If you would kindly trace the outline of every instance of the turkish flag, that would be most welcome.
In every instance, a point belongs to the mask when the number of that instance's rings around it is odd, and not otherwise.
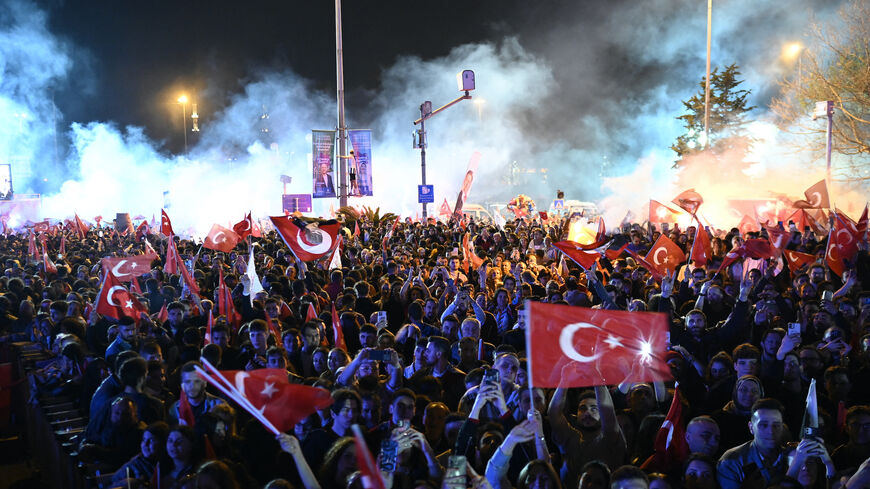
[[[333,401],[328,390],[299,384],[289,384],[288,373],[285,369],[266,368],[249,371],[221,371],[225,378],[234,384],[237,390],[281,432],[291,431],[298,422],[312,414],[317,410],[329,407]]]
[[[48,231],[49,226],[49,222],[47,221],[42,221],[44,222],[35,223],[33,227],[34,231],[37,232],[44,232]]]
[[[59,248],[59,254],[64,255],[66,255],[66,235],[62,233]],[[4,225],[5,227],[5,223],[4,221]]]
[[[168,240],[166,250],[166,254],[164,268],[164,272],[174,275],[178,273],[178,264],[179,258],[176,244],[172,235],[168,235]]]
[[[138,320],[141,312],[148,312],[146,308],[134,297],[130,293],[121,283],[115,275],[111,273],[107,273],[97,298],[96,312],[104,316],[113,318],[117,320],[123,317],[129,317]]]
[[[774,257],[774,251],[770,242],[764,239],[748,239],[740,246],[729,251],[724,258],[719,268],[719,272],[741,258],[765,259]]]
[[[753,218],[748,215],[744,215],[737,227],[741,234],[744,235],[751,232],[755,232],[760,230],[760,228],[757,219]]]
[[[28,247],[28,256],[34,261],[36,261],[38,256],[38,248],[37,248],[35,235],[32,231],[29,236]]]
[[[144,239],[148,235],[149,231],[147,221],[143,220],[136,230],[136,237],[137,241]]]
[[[233,231],[217,224],[214,224],[211,229],[202,246],[206,248],[227,253],[231,251],[240,240],[240,236]]]
[[[857,223],[857,230],[858,234],[861,239],[866,239],[866,235],[868,228],[868,207],[865,203],[865,207],[862,214],[859,219]]]
[[[663,234],[661,234],[649,251],[644,259],[658,269],[659,274],[665,275],[668,271],[672,272],[676,270],[678,266],[686,260],[685,253],[671,240]]]
[[[309,302],[308,307],[306,313],[305,322],[318,319],[318,316],[315,308],[313,304]]]
[[[649,204],[649,222],[654,223],[673,223],[677,222],[680,212],[672,209],[669,207],[655,200],[650,199]]]
[[[809,208],[813,208],[817,209],[830,207],[828,190],[827,189],[825,180],[821,180],[807,189],[804,193],[806,200],[799,200],[794,202],[793,206],[800,209]]]
[[[596,252],[587,251],[581,248],[582,245],[573,241],[561,241],[551,245],[561,251],[569,258],[585,270],[589,269],[593,265],[594,265],[601,256],[601,254]]]
[[[799,231],[802,232],[807,226],[816,234],[822,234],[822,230],[818,223],[803,209],[796,209],[786,220],[786,222],[790,221],[794,223]]]
[[[696,267],[704,267],[712,257],[712,250],[711,239],[706,229],[699,226],[695,233],[691,253],[691,259]]]
[[[43,269],[46,274],[57,274],[58,272],[57,268],[53,261],[49,257],[48,253],[44,249],[43,254]]]
[[[778,227],[772,226],[765,226],[769,240],[773,249],[775,256],[779,256],[789,240],[791,233]]]
[[[339,349],[343,350],[347,353],[347,348],[342,329],[339,316],[336,310],[334,302],[331,306],[331,315],[334,339],[334,346]]]
[[[179,424],[185,425],[193,429],[195,425],[195,417],[188,398],[184,389],[180,389],[180,395],[178,403],[178,408],[179,414],[178,416]]]
[[[439,217],[443,217],[448,218],[452,215],[452,211],[446,198],[445,198],[439,210]]]
[[[674,464],[685,460],[689,453],[689,448],[685,438],[685,430],[687,422],[687,413],[683,405],[678,384],[674,391],[671,405],[665,419],[657,433],[654,442],[654,452],[641,466],[642,470],[655,471],[665,471]]]
[[[387,489],[381,473],[375,462],[361,431],[357,425],[354,425],[354,432],[356,453],[357,467],[361,474],[362,486],[366,489]]]
[[[274,336],[277,343],[281,343],[282,334],[275,323],[275,321],[268,312],[264,310],[264,312],[267,324],[272,335]]]
[[[659,282],[663,279],[663,274],[659,271],[657,267],[640,255],[628,248],[626,248],[626,252],[635,259],[636,262],[650,272],[654,280]]]
[[[358,222],[358,220],[356,221],[354,221],[354,227],[353,236],[358,237],[361,235],[360,230]]]
[[[81,220],[77,214],[74,215],[75,225],[74,227],[80,239],[84,239],[85,236],[89,229],[89,227]]]
[[[164,209],[161,209],[161,233],[166,236],[170,236],[174,234],[171,222],[168,215]]]
[[[858,249],[857,245],[860,239],[856,224],[851,222],[838,213],[835,213],[834,225],[830,232],[826,252],[826,262],[831,270],[839,276],[842,277],[847,267],[845,262],[853,262],[858,253]]]
[[[245,218],[241,221],[233,226],[233,231],[238,235],[241,240],[244,240],[247,236],[252,234],[253,230],[253,223],[250,211]]]
[[[691,214],[694,215],[697,211],[697,210],[704,201],[701,195],[693,189],[688,189],[680,194],[672,200],[672,202]]]
[[[526,302],[528,359],[531,384],[537,387],[579,387],[618,384],[624,381],[637,382],[668,380],[672,379],[670,370],[664,359],[668,326],[667,316],[662,313],[616,311],[533,302]],[[633,368],[638,363],[642,368]]]
[[[794,273],[803,266],[815,262],[817,258],[817,256],[786,249],[782,251],[786,259],[787,264],[791,272]]]
[[[106,257],[101,260],[103,271],[113,274],[119,280],[125,282],[132,280],[133,277],[137,277],[145,274],[149,272],[151,268],[151,263],[157,258],[156,255],[136,255],[124,257]]]
[[[236,328],[238,328],[241,322],[241,315],[236,311],[232,296],[232,292],[225,284],[223,273],[222,267],[219,271],[218,298],[218,314],[225,316],[229,324]]]
[[[313,223],[307,224],[302,220],[284,216],[269,217],[284,242],[298,259],[306,262],[316,260],[328,255],[333,248],[340,226],[336,221],[327,221],[319,224]]]

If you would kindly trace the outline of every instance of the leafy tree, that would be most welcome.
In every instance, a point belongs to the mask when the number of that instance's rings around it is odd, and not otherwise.
[[[706,78],[702,77],[699,92],[688,100],[682,102],[687,112],[677,118],[685,122],[686,133],[678,137],[671,149],[678,155],[674,167],[678,166],[688,157],[704,151],[715,158],[736,149],[746,153],[752,141],[743,130],[745,123],[744,115],[756,107],[748,105],[747,99],[751,91],[738,88],[744,81],[739,79],[741,74],[736,64],[731,64],[719,73],[718,68],[711,70],[709,134],[709,145],[704,146],[705,84]]]
[[[839,20],[824,24],[813,22],[809,30],[807,46],[796,57],[794,71],[780,83],[781,95],[773,100],[771,108],[777,115],[782,129],[794,134],[806,136],[797,140],[801,149],[823,155],[826,142],[826,123],[818,120],[813,121],[811,117],[816,101],[834,101],[834,110],[832,150],[850,157],[841,159],[841,164],[834,168],[835,176],[843,180],[870,180],[870,87],[870,4],[865,0],[854,0],[840,9]]]

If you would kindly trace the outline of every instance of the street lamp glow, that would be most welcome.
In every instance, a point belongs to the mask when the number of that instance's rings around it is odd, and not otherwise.
[[[182,95],[178,97],[177,102],[181,104],[185,104],[188,102],[188,98],[186,95]]]
[[[783,58],[789,61],[793,61],[797,59],[804,47],[800,42],[792,42],[784,45],[783,47],[782,54]]]

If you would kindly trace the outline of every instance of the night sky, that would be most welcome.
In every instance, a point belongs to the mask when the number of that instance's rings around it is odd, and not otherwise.
[[[344,64],[348,127],[373,129],[374,203],[409,214],[415,207],[420,154],[410,146],[420,103],[430,99],[436,108],[457,96],[455,74],[463,69],[475,70],[477,85],[473,102],[459,104],[428,124],[432,175],[437,200],[454,199],[471,154],[481,152],[480,174],[471,196],[482,203],[505,202],[520,190],[546,202],[560,187],[570,198],[595,201],[610,198],[631,209],[683,185],[671,168],[675,157],[669,147],[684,130],[677,118],[684,110],[682,103],[698,91],[705,64],[706,4],[703,0],[443,1],[348,1],[343,7]],[[27,111],[31,118],[0,128],[0,154],[33,163],[28,171],[15,166],[16,191],[33,190],[54,198],[42,207],[64,213],[69,199],[117,188],[116,206],[159,208],[166,190],[176,196],[196,183],[202,192],[231,184],[242,202],[236,210],[220,200],[222,214],[251,208],[273,213],[280,198],[279,174],[295,176],[292,192],[310,192],[309,130],[335,128],[335,49],[333,1],[211,2],[7,0],[0,5],[0,118]],[[714,0],[712,66],[738,64],[755,110],[750,116],[774,136],[766,154],[781,154],[768,105],[779,92],[778,80],[795,74],[795,65],[782,61],[781,48],[792,41],[804,41],[811,21],[829,22],[845,0],[780,2],[749,0]],[[190,151],[183,156],[181,107],[175,101],[182,92],[197,104],[202,132],[189,135]],[[80,204],[91,212],[110,212],[100,200]],[[265,109],[271,136],[263,139],[259,119]],[[94,177],[119,169],[109,182]],[[225,177],[225,181],[203,179],[205,174]],[[697,187],[718,182],[690,181]]]

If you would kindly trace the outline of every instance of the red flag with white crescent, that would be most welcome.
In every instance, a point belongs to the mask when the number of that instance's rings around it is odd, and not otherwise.
[[[672,272],[676,270],[678,266],[686,260],[685,253],[671,240],[665,234],[661,234],[649,251],[645,258],[647,262],[651,263],[657,269],[659,273],[663,275],[668,271]]]
[[[704,201],[702,196],[692,188],[681,193],[671,201],[680,207],[694,216],[700,206]]]
[[[202,246],[206,248],[227,253],[233,250],[240,240],[240,236],[233,231],[217,224],[214,224],[211,229]]]
[[[711,239],[707,231],[703,227],[699,226],[696,231],[691,252],[691,259],[695,266],[700,267],[704,267],[712,256],[712,246]]]
[[[817,209],[824,208],[830,208],[829,196],[825,180],[824,179],[809,187],[804,193],[806,200],[798,200],[793,203],[793,207],[802,209],[807,208],[813,208]]]
[[[786,249],[782,251],[790,271],[794,273],[803,266],[815,262],[817,258],[817,256]]]
[[[649,222],[658,224],[667,222],[668,223],[676,223],[681,213],[653,199],[650,199],[649,206]]]
[[[104,316],[119,319],[122,317],[129,317],[138,320],[141,312],[147,313],[147,309],[133,296],[129,292],[112,273],[107,273],[97,298],[96,312]]]
[[[174,275],[178,273],[178,264],[179,260],[177,248],[173,235],[168,235],[168,240],[166,248],[166,252],[164,268],[164,272]]]
[[[334,339],[334,346],[339,349],[343,350],[347,353],[347,348],[339,316],[336,310],[334,301],[331,306],[331,315]]]
[[[838,212],[834,212],[834,224],[830,232],[826,252],[826,262],[830,269],[839,276],[842,277],[844,272],[847,268],[847,262],[853,262],[858,253],[858,243],[861,238],[858,234],[857,225],[846,218]]]
[[[164,209],[161,209],[161,233],[166,236],[170,236],[174,234],[169,216]]]
[[[269,217],[284,242],[298,259],[305,262],[313,261],[327,256],[333,248],[341,225],[335,221],[328,221],[318,224],[307,224],[301,220],[286,216],[275,216]]]
[[[667,348],[668,319],[665,314],[657,313],[616,311],[531,302],[526,302],[527,326],[526,334],[531,385],[539,387],[579,387],[615,384],[625,381],[638,382],[671,380],[671,372],[664,358]],[[638,362],[642,365],[642,369],[632,368]],[[628,377],[634,371],[636,376]]]
[[[254,225],[251,216],[250,211],[243,220],[237,223],[233,227],[233,231],[238,235],[241,240],[243,240],[249,235],[253,234]]]
[[[135,255],[124,257],[106,257],[101,260],[102,267],[104,272],[112,273],[119,280],[123,282],[131,281],[133,277],[138,277],[151,271],[151,263],[158,257],[155,255]]]
[[[234,387],[281,432],[291,431],[296,424],[318,410],[325,409],[331,405],[333,401],[329,391],[322,388],[290,383],[286,370],[280,369],[266,368],[249,371],[225,370],[219,371]]]
[[[573,241],[560,241],[552,245],[585,270],[594,265],[601,256],[599,252],[587,251],[581,248],[581,245]]]

